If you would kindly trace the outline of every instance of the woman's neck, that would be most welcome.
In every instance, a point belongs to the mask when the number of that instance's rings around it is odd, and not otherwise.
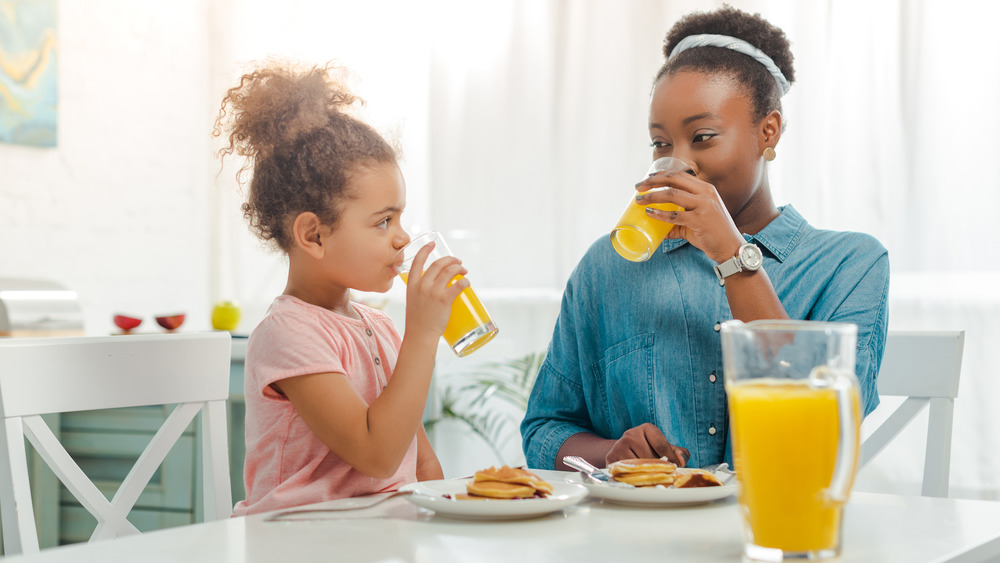
[[[733,220],[740,232],[752,235],[756,234],[781,214],[774,203],[769,187],[766,180],[756,189],[751,197],[744,206],[733,215]]]

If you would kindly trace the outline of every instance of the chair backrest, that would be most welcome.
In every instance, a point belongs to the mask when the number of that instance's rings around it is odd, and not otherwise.
[[[929,417],[922,487],[922,496],[948,497],[954,400],[958,393],[965,335],[964,331],[889,331],[878,380],[879,396],[902,396],[907,397],[862,444],[861,466],[866,465],[896,436],[908,425],[925,406],[929,406]]]
[[[98,522],[90,541],[140,533],[127,519],[129,512],[168,452],[200,411],[204,491],[204,516],[206,520],[228,517],[232,510],[229,470],[225,402],[228,397],[231,336],[224,332],[89,337],[0,339],[0,508],[5,554],[38,552],[39,548],[32,502],[24,437],[26,436],[45,463]],[[128,407],[177,404],[129,472],[110,502],[74,461],[40,416],[44,414]]]

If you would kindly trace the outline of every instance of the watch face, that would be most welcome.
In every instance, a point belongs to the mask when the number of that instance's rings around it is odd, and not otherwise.
[[[758,247],[752,244],[747,244],[742,246],[741,246],[739,254],[741,262],[746,269],[755,270],[761,266],[762,262],[762,254]]]

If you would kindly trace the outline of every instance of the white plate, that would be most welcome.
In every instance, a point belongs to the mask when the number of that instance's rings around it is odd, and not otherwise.
[[[466,484],[470,479],[447,479],[413,483],[401,487],[400,491],[411,491],[415,493],[404,498],[421,507],[433,510],[438,514],[456,518],[486,520],[515,519],[542,516],[572,506],[587,496],[587,490],[579,484],[552,482],[553,494],[548,497],[542,498],[503,500],[460,500],[443,496],[466,492]]]
[[[573,474],[566,477],[567,482],[583,484],[591,496],[613,503],[637,506],[669,506],[676,507],[702,504],[728,497],[738,492],[738,484],[734,482],[723,486],[684,488],[680,489],[659,487],[638,487],[630,488],[585,482],[581,474]]]

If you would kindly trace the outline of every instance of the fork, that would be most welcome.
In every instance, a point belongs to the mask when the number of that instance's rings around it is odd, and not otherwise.
[[[614,480],[606,473],[579,456],[564,456],[563,463],[580,471],[588,481],[611,486],[627,488],[633,488],[632,485]]]
[[[712,473],[721,480],[724,484],[728,484],[735,476],[735,472],[730,469],[728,462],[723,462],[707,466],[700,468]]]
[[[365,504],[352,506],[306,509],[293,509],[287,510],[270,515],[265,518],[263,522],[300,521],[310,521],[313,519],[303,518],[296,518],[296,516],[307,514],[333,513],[367,509],[373,507],[393,498],[415,494],[413,491],[408,490],[406,491],[396,491]]]

